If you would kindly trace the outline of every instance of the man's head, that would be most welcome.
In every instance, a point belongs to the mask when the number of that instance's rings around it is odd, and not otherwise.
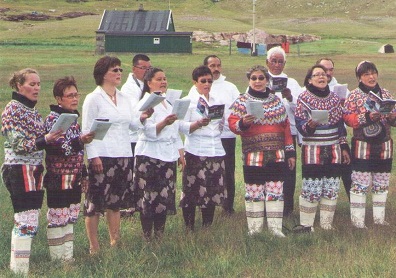
[[[221,62],[220,58],[215,55],[210,55],[204,58],[203,64],[208,67],[211,71],[213,76],[213,79],[216,80],[220,77],[222,70]]]
[[[267,57],[266,64],[270,73],[274,75],[280,75],[283,71],[284,67],[286,63],[286,54],[284,50],[280,47],[278,46],[270,49],[267,53]]]
[[[329,81],[328,79],[329,83],[333,77],[334,73],[334,62],[329,58],[321,58],[315,63],[318,65],[322,65],[325,69],[326,67],[326,73],[328,77]]]
[[[132,71],[134,76],[138,79],[142,81],[143,81],[146,71],[151,68],[151,64],[150,60],[148,56],[143,54],[138,54],[134,56],[132,60]]]

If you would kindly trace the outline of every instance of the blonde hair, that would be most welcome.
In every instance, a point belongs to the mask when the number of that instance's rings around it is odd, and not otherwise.
[[[26,80],[26,76],[29,74],[37,74],[38,76],[38,72],[35,70],[30,68],[27,68],[23,69],[13,73],[9,81],[9,83],[10,87],[16,90],[18,90],[18,84],[21,85],[23,85],[24,84]]]

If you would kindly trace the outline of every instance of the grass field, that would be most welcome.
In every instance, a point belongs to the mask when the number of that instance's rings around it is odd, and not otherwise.
[[[90,257],[82,217],[76,228],[75,264],[69,265],[57,265],[50,261],[45,234],[45,204],[41,214],[39,235],[34,239],[31,260],[31,277],[391,277],[396,273],[396,238],[396,193],[393,185],[396,180],[393,175],[387,208],[387,219],[392,225],[388,227],[373,226],[371,205],[369,201],[367,213],[367,230],[359,231],[352,228],[349,218],[349,208],[345,193],[342,189],[335,217],[335,231],[324,231],[317,227],[313,235],[296,235],[289,233],[286,239],[275,238],[266,232],[253,238],[247,236],[247,230],[243,199],[244,192],[240,158],[240,146],[237,151],[237,172],[236,215],[226,218],[218,208],[213,226],[207,229],[198,229],[194,234],[185,234],[180,210],[175,217],[169,217],[163,241],[147,244],[142,240],[140,224],[137,217],[122,221],[122,239],[119,248],[110,248],[105,221],[100,222],[102,253],[96,257]],[[80,91],[84,96],[95,88],[92,72],[94,64],[99,57],[94,55],[95,34],[103,9],[136,9],[141,2],[146,9],[167,9],[170,2],[177,31],[247,31],[251,29],[252,0],[225,0],[215,3],[209,0],[139,1],[93,1],[74,3],[58,0],[37,0],[33,9],[31,0],[5,0],[0,3],[0,8],[11,8],[6,14],[17,14],[35,11],[56,15],[71,11],[89,11],[97,14],[68,20],[36,22],[12,22],[0,20],[0,106],[4,107],[10,98],[9,76],[13,71],[26,67],[36,68],[40,73],[42,88],[38,108],[44,117],[50,112],[48,105],[53,102],[51,90],[54,80],[65,75],[74,75],[77,79]],[[335,74],[340,83],[349,83],[349,89],[354,89],[357,83],[354,73],[355,66],[362,60],[374,61],[379,69],[379,84],[396,94],[396,82],[395,54],[380,54],[376,52],[383,43],[396,44],[394,35],[396,4],[391,1],[374,2],[357,0],[329,1],[288,1],[284,0],[270,1],[257,0],[257,27],[272,34],[312,34],[321,36],[322,40],[316,42],[290,46],[285,72],[302,84],[306,71],[319,57],[326,56],[334,59],[336,70]],[[192,55],[149,54],[153,64],[164,69],[169,81],[169,87],[187,92],[191,86],[191,70],[200,64],[205,56],[214,53],[222,58],[224,73],[243,92],[248,84],[244,73],[253,64],[265,64],[265,56],[253,57],[237,53],[234,45],[230,56],[228,47],[194,43]],[[12,226],[12,208],[6,189],[0,185],[0,249],[0,277],[13,277],[8,269],[10,250],[10,234]],[[117,54],[123,63],[122,68],[129,69],[133,53]],[[293,216],[285,220],[285,226],[290,228],[298,223],[298,209]],[[302,179],[298,174],[295,206]],[[0,161],[4,153],[0,150]]]

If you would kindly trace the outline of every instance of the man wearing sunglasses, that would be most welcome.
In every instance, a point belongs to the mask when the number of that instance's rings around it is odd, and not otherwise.
[[[222,73],[222,68],[221,59],[215,55],[210,55],[204,58],[203,64],[211,70],[213,77],[213,82],[210,93],[210,94],[223,102],[220,104],[225,104],[224,119],[224,124],[221,136],[222,145],[226,152],[225,159],[225,179],[227,191],[227,198],[223,206],[225,212],[230,215],[234,213],[235,181],[235,153],[236,135],[229,129],[228,122],[228,118],[231,112],[229,108],[233,102],[237,99],[240,93],[237,87],[232,83],[225,80],[227,78]],[[194,85],[188,94],[190,97],[197,93]]]
[[[287,76],[283,71],[286,63],[286,52],[280,47],[274,47],[268,50],[266,63],[270,77],[270,84],[274,84],[276,80],[285,80],[277,87],[273,87],[277,96],[282,99],[286,109],[290,124],[291,133],[293,138],[294,147],[296,148],[296,144],[298,132],[295,125],[294,113],[298,96],[303,90],[296,80]],[[284,216],[288,216],[293,212],[294,206],[294,195],[296,180],[296,166],[294,169],[289,171],[286,176],[283,189],[284,197]]]
[[[127,80],[121,88],[121,92],[122,92],[129,96],[133,106],[134,107],[139,101],[144,94],[142,90],[144,85],[143,81],[146,71],[152,67],[150,59],[147,55],[143,54],[138,54],[133,57],[132,62],[132,66],[131,71],[128,76]],[[129,131],[132,151],[134,157],[136,143],[138,138],[137,131]],[[121,210],[121,217],[126,217],[132,215],[132,211],[129,209],[125,210]]]

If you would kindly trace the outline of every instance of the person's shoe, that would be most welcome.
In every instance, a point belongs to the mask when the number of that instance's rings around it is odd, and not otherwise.
[[[390,223],[386,221],[378,222],[375,221],[374,223],[375,225],[390,226]]]
[[[307,233],[307,234],[315,232],[314,231],[314,227],[310,226],[299,225],[295,225],[297,226],[293,227],[292,232],[298,234],[300,234]]]
[[[131,208],[127,209],[120,210],[120,217],[124,218],[131,217],[132,217],[135,211],[136,210],[134,210]]]
[[[224,213],[229,216],[233,215],[235,212],[236,211],[232,208],[230,209],[224,209]]]

